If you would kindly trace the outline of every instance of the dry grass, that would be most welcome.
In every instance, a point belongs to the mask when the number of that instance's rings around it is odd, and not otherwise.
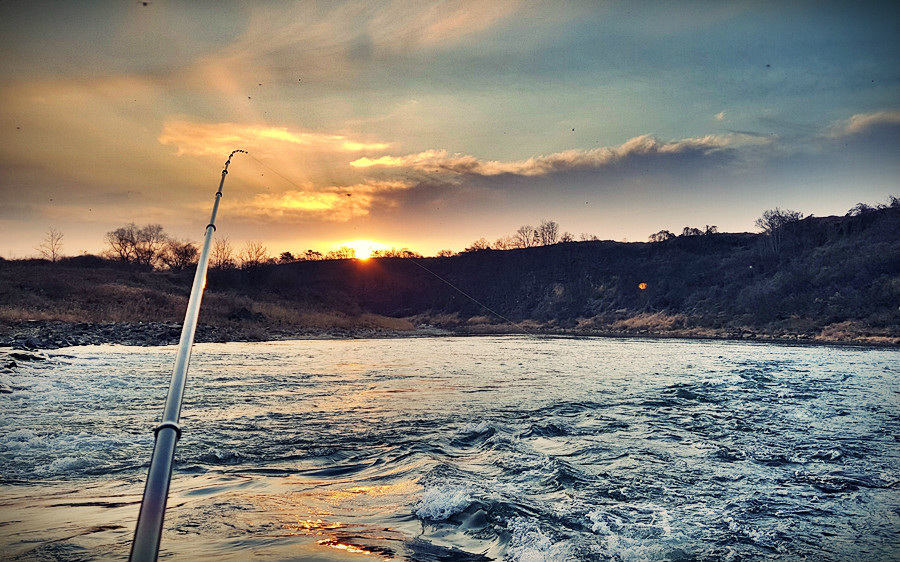
[[[10,325],[29,321],[107,323],[132,322],[183,322],[190,289],[188,280],[157,273],[136,273],[113,269],[82,269],[70,270],[49,266],[7,267],[0,270],[0,324]],[[349,314],[338,311],[308,309],[290,301],[260,300],[236,293],[207,291],[203,298],[199,321],[203,324],[227,328],[250,339],[265,339],[270,331],[345,330],[405,331],[415,329],[411,321],[372,314]]]
[[[658,312],[656,313],[643,313],[613,322],[610,326],[613,330],[629,331],[644,330],[655,333],[663,333],[683,330],[687,324],[686,316],[679,314],[674,315]]]
[[[894,331],[886,328],[874,328],[865,325],[859,321],[846,321],[827,325],[815,338],[817,341],[840,342],[852,342],[878,344],[891,344],[895,345],[900,344],[900,335]]]
[[[8,323],[31,320],[74,322],[91,322],[176,321],[183,317],[188,297],[163,293],[152,289],[129,286],[119,283],[100,283],[92,286],[75,286],[71,290],[55,297],[46,295],[41,298],[24,298],[13,304],[0,304],[0,321]]]

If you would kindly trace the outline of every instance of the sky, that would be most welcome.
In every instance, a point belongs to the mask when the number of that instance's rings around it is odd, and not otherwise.
[[[561,232],[621,241],[644,241],[656,231],[716,225],[721,232],[755,232],[754,222],[766,209],[787,208],[818,216],[843,215],[859,201],[874,205],[900,193],[900,9],[887,2],[771,1],[616,1],[544,2],[524,0],[456,1],[91,1],[2,0],[0,8],[0,257],[32,257],[50,227],[63,233],[63,254],[102,253],[106,233],[129,223],[162,225],[170,236],[201,242],[225,160],[233,149],[247,150],[231,161],[217,222],[217,237],[227,237],[237,250],[248,241],[263,243],[270,253],[332,250],[357,239],[432,255],[443,249],[461,250],[481,237],[491,241],[547,219],[558,223]]]

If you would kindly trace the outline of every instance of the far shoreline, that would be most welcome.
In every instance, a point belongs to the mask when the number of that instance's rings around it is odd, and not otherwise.
[[[542,326],[529,327],[490,325],[458,326],[439,326],[423,324],[402,329],[391,329],[367,327],[315,327],[269,328],[265,326],[213,326],[200,324],[195,337],[194,343],[237,343],[315,340],[381,339],[404,338],[502,336],[594,338],[700,340],[730,342],[751,342],[784,345],[896,348],[900,347],[900,338],[856,334],[851,338],[827,338],[807,333],[784,334],[776,335],[750,330],[716,330],[705,328],[701,330],[657,331],[644,329],[628,330],[606,330],[595,328],[565,328]],[[168,322],[127,322],[95,323],[34,320],[0,327],[0,348],[28,351],[41,351],[93,345],[114,345],[154,347],[178,344],[182,323]]]

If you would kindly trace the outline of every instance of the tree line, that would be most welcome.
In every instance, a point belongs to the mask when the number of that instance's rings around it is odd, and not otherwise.
[[[194,242],[170,237],[158,223],[139,226],[133,222],[106,233],[104,256],[131,265],[180,271],[195,265],[199,258],[199,246]],[[227,237],[215,239],[210,254],[210,267],[221,270],[254,268],[262,265],[305,261],[353,259],[357,257],[355,250],[346,246],[324,253],[311,249],[295,254],[287,250],[276,257],[271,257],[267,248],[260,242],[248,241],[237,251]],[[513,233],[490,242],[483,236],[464,249],[462,253],[490,250],[522,249],[576,241],[570,232],[560,232],[559,224],[551,220],[542,220],[538,226],[522,225]],[[778,208],[765,210],[755,222],[757,229],[766,236],[768,249],[777,255],[782,248],[792,225],[805,217],[802,212]],[[63,233],[51,227],[46,236],[36,248],[41,258],[54,263],[62,258]],[[687,226],[678,235],[668,230],[661,230],[648,236],[648,242],[658,243],[682,237],[718,235],[717,225],[706,225],[703,229]],[[860,202],[846,212],[845,216],[860,216],[882,209],[900,207],[900,197],[889,195],[886,203],[873,205]],[[407,248],[372,251],[370,258],[422,258],[421,254]],[[438,252],[437,257],[451,257],[459,253],[446,249]],[[582,233],[579,241],[598,241],[598,236]]]

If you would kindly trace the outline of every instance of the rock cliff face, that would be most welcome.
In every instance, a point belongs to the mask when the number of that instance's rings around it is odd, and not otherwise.
[[[888,208],[846,217],[808,218],[785,226],[776,249],[762,234],[717,234],[682,236],[655,243],[573,242],[526,249],[473,251],[446,258],[389,258],[366,260],[305,261],[210,273],[196,341],[365,333],[412,329],[414,324],[475,331],[528,331],[742,337],[775,337],[892,343],[900,342],[900,208]],[[0,261],[0,345],[41,348],[108,342],[157,345],[177,343],[191,280],[191,272],[136,271],[102,260],[71,260],[58,263]]]

